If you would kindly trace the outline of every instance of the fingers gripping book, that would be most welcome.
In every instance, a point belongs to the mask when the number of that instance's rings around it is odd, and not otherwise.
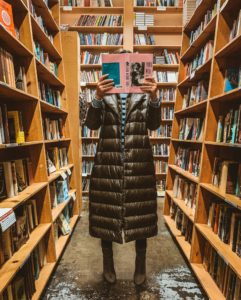
[[[114,83],[114,87],[107,92],[107,93],[111,94],[116,93],[144,93],[140,88],[146,78],[151,78],[153,71],[153,54],[140,54],[124,53],[122,54],[102,54],[102,75],[108,74],[108,79],[113,79]]]

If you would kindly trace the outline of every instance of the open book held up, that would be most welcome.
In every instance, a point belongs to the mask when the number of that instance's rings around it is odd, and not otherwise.
[[[151,78],[153,70],[153,54],[140,54],[125,53],[121,54],[102,54],[102,75],[109,74],[108,79],[114,79],[114,87],[106,93],[112,94],[117,93],[143,93],[140,87],[146,78]]]

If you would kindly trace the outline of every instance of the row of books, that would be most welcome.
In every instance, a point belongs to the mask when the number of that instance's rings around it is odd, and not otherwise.
[[[90,180],[87,178],[82,178],[82,191],[87,192],[89,191]]]
[[[235,252],[241,258],[241,214],[233,209],[229,205],[217,202],[218,201],[213,201],[210,206],[209,209],[208,222],[208,226],[212,229],[215,234],[217,234],[221,241],[229,245],[233,252]]]
[[[68,201],[70,198],[69,192],[70,188],[69,179],[70,178],[69,175],[65,175],[68,176],[64,179],[60,177],[60,180],[59,178],[54,181],[50,184],[50,194],[51,204],[51,208],[54,208],[65,201]]]
[[[105,33],[100,33],[94,34],[96,33],[83,34],[85,33],[80,33],[79,35],[80,41],[80,45],[122,45],[123,43],[123,34],[115,33],[117,34]]]
[[[137,6],[162,6],[160,7],[166,6],[164,7],[171,6],[182,6],[182,1],[180,0],[135,0],[134,5]]]
[[[46,140],[55,140],[60,139],[64,137],[64,128],[63,119],[61,118],[54,119],[49,117],[45,117],[43,118],[44,130],[44,135]]]
[[[197,84],[193,85],[186,90],[188,91],[184,94],[183,99],[183,105],[182,107],[183,109],[189,107],[207,99],[208,95],[208,88],[209,82],[202,80],[203,81],[198,81]]]
[[[230,32],[230,41],[232,40],[241,34],[241,8],[238,15],[238,16],[233,22],[231,31]]]
[[[174,107],[169,107],[169,106],[167,107],[162,107],[161,110],[161,114],[162,120],[173,120],[174,116]]]
[[[174,88],[163,88],[159,89],[159,97],[162,103],[163,102],[170,102],[175,101],[176,97],[176,89]]]
[[[134,25],[139,27],[140,26],[154,26],[154,15],[143,13],[145,12],[136,12],[135,15],[134,21]]]
[[[37,246],[29,256],[21,267],[17,274],[3,292],[0,297],[1,300],[22,299],[32,299],[34,294],[36,290],[36,281],[39,277],[41,270],[47,262],[46,253],[46,244],[44,240],[41,240]]]
[[[162,65],[164,64],[168,64],[172,65],[175,64],[179,64],[180,62],[180,56],[178,51],[170,51],[166,49],[162,49],[164,50],[159,53],[155,53],[154,56],[154,63]]]
[[[189,219],[183,212],[174,202],[175,201],[171,200],[170,215],[171,217],[175,222],[176,227],[181,233],[185,238],[185,242],[186,241],[190,244],[191,244],[193,228],[193,224]]]
[[[67,235],[68,235],[71,233],[72,229],[70,225],[71,218],[73,215],[73,201],[70,201],[59,216],[54,224],[54,233],[55,245],[57,245],[58,240],[60,236]]]
[[[157,130],[153,131],[150,130],[149,132],[149,136],[153,138],[159,137],[162,138],[160,137],[165,137],[166,139],[166,137],[170,138],[171,137],[172,129],[172,125],[170,124],[163,124],[165,125],[160,125],[160,126]]]
[[[168,169],[168,163],[164,161],[159,160],[155,160],[154,163],[155,168],[155,172],[158,174],[163,173],[161,174],[166,174]]]
[[[82,163],[82,174],[87,175],[89,175],[91,173],[94,162],[92,161],[85,161],[85,159]]]
[[[190,36],[189,44],[191,45],[203,31],[205,28],[216,14],[217,12],[217,3],[215,3],[212,9],[208,9],[205,14],[201,22],[197,28],[195,30],[191,31]]]
[[[21,111],[15,110],[8,110],[7,105],[5,104],[0,104],[0,144],[10,144],[17,143],[17,144],[26,142],[25,141],[25,135],[23,126],[22,113]]]
[[[0,81],[14,88],[17,88],[26,91],[27,89],[27,85],[25,68],[16,62],[15,63],[14,58],[11,53],[0,47],[0,62],[1,60],[0,69]]]
[[[200,151],[199,149],[197,150],[186,148],[184,148],[179,146],[177,150],[177,151],[175,159],[175,165],[176,165],[186,171],[187,171],[197,177],[199,176],[200,166]]]
[[[50,61],[50,59],[48,53],[44,51],[44,50],[41,46],[37,41],[34,41],[34,50],[36,58],[43,64],[45,65],[48,70],[56,76],[58,76],[58,66],[56,62],[54,62]]]
[[[157,82],[170,83],[177,83],[178,77],[178,72],[172,71],[153,71],[153,76]]]
[[[42,81],[39,81],[38,84],[39,88],[39,92],[41,99],[42,100],[48,103],[60,108],[61,106],[61,102],[60,91],[48,84]]]
[[[204,118],[184,118],[182,119],[180,119],[179,132],[179,139],[182,140],[186,140],[201,141],[203,137]]]
[[[112,0],[61,0],[60,3],[63,6],[83,7],[113,7],[113,5]]]
[[[176,174],[174,179],[173,188],[173,197],[184,201],[184,202],[187,207],[192,209],[194,215],[194,212],[195,214],[197,195],[197,186],[196,184],[189,181],[183,177],[177,174]]]
[[[101,64],[101,54],[99,53],[92,53],[88,51],[83,51],[81,54],[81,64]],[[106,52],[105,54],[107,54]]]
[[[239,300],[241,296],[241,281],[230,267],[226,262],[212,246],[207,242],[205,244],[203,263],[205,269],[211,276],[223,294],[225,299],[234,300]]]
[[[157,179],[156,184],[158,192],[159,191],[165,191],[166,187],[166,179]]]
[[[69,165],[68,164],[68,160],[67,149],[66,147],[53,147],[47,149],[47,167],[48,173],[49,175],[54,172],[59,170],[65,166]]]
[[[123,22],[123,16],[121,15],[81,15],[75,25],[78,26],[112,26],[110,27],[122,26]]]
[[[82,82],[89,83],[93,82],[97,82],[101,76],[102,72],[100,71],[82,71],[80,77],[80,81]]]
[[[231,143],[241,143],[241,103],[238,107],[234,107],[228,110],[225,115],[220,115],[218,119],[217,131],[216,138],[216,142]]]
[[[96,154],[97,147],[97,143],[91,142],[93,143],[82,143],[82,155],[93,156]]]
[[[36,199],[30,199],[23,205],[18,206],[14,211],[14,219],[6,229],[0,233],[0,267],[13,256],[15,252],[17,252],[28,240],[31,233],[39,224]]]
[[[89,89],[85,88],[87,89],[82,89],[82,93],[88,103],[92,103],[91,102],[95,95],[95,89]]]
[[[219,157],[215,157],[213,167],[212,180],[212,184],[219,189],[221,193],[226,193],[236,195],[241,198],[241,163],[240,163],[236,161],[226,160]]]
[[[152,145],[153,156],[154,155],[158,155],[167,156],[168,158],[169,154],[169,145],[164,143],[162,144],[156,144]]]
[[[33,183],[33,179],[32,164],[29,158],[25,158],[23,159],[18,159],[9,161],[5,161],[0,163],[0,177],[1,185],[0,196],[0,200],[7,198],[11,198],[18,195],[21,192],[28,186],[32,184]]]
[[[135,34],[134,37],[134,41],[136,45],[155,45],[155,40],[154,35],[150,34]]]
[[[213,40],[209,40],[205,45],[205,46],[201,48],[201,51],[197,54],[193,60],[185,65],[185,72],[186,76],[188,76],[193,77],[193,73],[200,67],[204,64],[210,59],[212,58],[213,54]]]
[[[85,126],[82,126],[82,137],[86,138],[87,136],[87,138],[92,137],[99,137],[99,131],[97,130],[92,130]]]

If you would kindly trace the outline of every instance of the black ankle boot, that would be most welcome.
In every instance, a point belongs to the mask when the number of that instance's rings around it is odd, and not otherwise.
[[[112,243],[108,243],[110,244],[106,247],[107,246],[102,243],[103,261],[103,276],[104,278],[107,282],[112,284],[116,282],[116,275],[114,267],[113,252],[112,247]]]
[[[136,252],[135,268],[134,279],[134,283],[137,285],[141,285],[145,282],[146,278],[146,249],[137,249]]]

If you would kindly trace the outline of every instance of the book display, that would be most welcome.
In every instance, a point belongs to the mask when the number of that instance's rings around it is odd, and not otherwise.
[[[78,175],[74,162],[77,158],[76,166],[80,164],[69,128],[69,97],[65,85],[66,71],[64,67],[61,34],[59,28],[59,3],[55,0],[48,1],[40,0],[11,0],[5,1],[1,0],[0,37],[0,185],[0,299],[39,299],[61,255],[79,217],[80,199],[80,174]],[[57,238],[53,233],[57,223],[59,232]]]
[[[170,139],[176,94],[177,77],[179,64],[179,55],[181,43],[182,19],[182,1],[144,1],[112,0],[110,4],[105,1],[105,8],[100,1],[93,1],[93,6],[91,1],[62,1],[61,14],[61,22],[68,31],[77,31],[80,38],[80,76],[81,92],[89,104],[94,95],[95,91],[96,82],[101,74],[101,54],[110,54],[123,47],[128,50],[142,54],[147,53],[153,54],[153,73],[156,80],[158,82],[159,94],[163,104],[162,112],[163,120],[160,128],[154,132],[150,132],[150,139],[155,151],[155,164],[157,172],[157,182],[159,195],[164,195],[167,163],[169,151],[169,143]],[[82,171],[83,169],[83,194],[88,194],[89,179],[88,179],[94,159],[94,150],[91,145],[95,145],[98,138],[98,132],[92,131],[86,128],[82,128],[83,160]],[[109,22],[115,22],[113,26],[108,26]],[[97,26],[102,22],[104,26]],[[81,7],[79,2],[83,3]]]
[[[240,130],[240,98],[241,94],[240,83],[241,42],[240,19],[241,3],[235,0],[219,1],[200,1],[184,0],[184,27],[176,101],[174,115],[172,138],[170,146],[169,167],[167,179],[167,188],[164,209],[164,216],[166,223],[185,256],[197,278],[211,300],[222,299],[229,299],[236,300],[241,298],[241,277],[240,232],[241,200],[240,187],[241,183]]]

